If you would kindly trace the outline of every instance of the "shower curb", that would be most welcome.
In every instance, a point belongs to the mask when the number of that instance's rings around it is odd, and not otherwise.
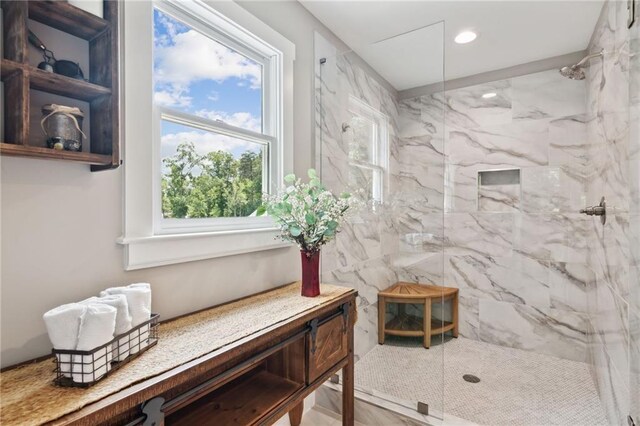
[[[415,407],[409,406],[406,402],[397,400],[388,396],[382,397],[355,389],[355,418],[356,422],[370,426],[387,426],[391,425],[416,426],[440,426],[444,424],[448,426],[477,426],[477,424],[451,415],[446,415],[443,422],[442,413],[431,410],[431,414],[427,415],[419,414]],[[316,405],[337,415],[341,414],[342,402],[342,385],[327,382],[316,390]]]

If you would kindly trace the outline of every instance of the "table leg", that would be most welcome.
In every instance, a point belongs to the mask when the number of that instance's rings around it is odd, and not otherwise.
[[[423,344],[426,349],[430,348],[431,336],[431,298],[425,298],[424,306],[423,327],[424,335]]]
[[[298,404],[288,413],[291,426],[298,426],[301,424],[304,407],[304,401],[303,401]]]
[[[378,340],[380,345],[384,344],[385,338],[385,324],[386,304],[384,296],[379,296],[378,301]]]
[[[354,331],[353,324],[349,327],[348,334],[348,348],[347,363],[342,371],[343,384],[342,385],[342,394],[343,398],[342,405],[342,426],[354,426],[354,359]],[[354,309],[350,311],[353,313]]]
[[[452,320],[454,324],[454,327],[452,333],[453,337],[456,338],[458,337],[459,319],[459,314],[458,305],[459,301],[458,298],[458,294],[459,292],[457,291],[452,299]]]

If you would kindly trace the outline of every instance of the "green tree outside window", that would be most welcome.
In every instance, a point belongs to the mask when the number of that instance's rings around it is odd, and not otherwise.
[[[237,159],[229,152],[220,150],[202,154],[196,152],[195,146],[191,141],[178,144],[176,155],[162,159],[165,168],[162,178],[162,210],[165,218],[200,218],[223,217],[242,217],[252,215],[261,204],[262,200],[262,152],[245,151]]]

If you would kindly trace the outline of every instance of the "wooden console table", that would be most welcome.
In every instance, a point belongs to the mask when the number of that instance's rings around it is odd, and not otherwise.
[[[343,376],[343,425],[354,425],[354,380],[353,329],[356,319],[355,290],[331,286],[322,286],[323,294],[314,300],[299,297],[299,283],[281,288],[195,313],[160,325],[158,345],[89,389],[60,388],[51,384],[51,359],[32,363],[1,373],[2,397],[0,404],[3,424],[53,424],[150,426],[171,425],[270,425],[288,412],[291,425],[298,426],[303,418],[303,399],[341,369]],[[194,353],[188,342],[195,346],[211,345],[211,351],[160,373],[156,364],[167,362],[167,358],[184,356],[184,352]],[[225,334],[236,340],[217,348],[215,330],[226,323]],[[211,330],[202,339],[188,338],[184,345],[176,345],[180,340],[193,335],[194,329],[201,335],[203,330]],[[259,330],[237,339],[246,329],[240,320]],[[135,378],[152,370],[154,375],[140,381]],[[57,417],[51,412],[60,412],[61,405],[67,407],[64,415]],[[280,317],[274,324],[269,322],[270,315]],[[71,411],[82,398],[77,410]],[[112,387],[123,383],[121,388]]]

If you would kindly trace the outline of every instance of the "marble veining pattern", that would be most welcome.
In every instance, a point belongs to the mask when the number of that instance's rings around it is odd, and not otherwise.
[[[443,138],[445,142],[444,284],[461,288],[461,334],[466,337],[579,361],[587,360],[587,287],[593,280],[587,261],[587,239],[589,221],[576,211],[586,206],[586,186],[589,163],[589,144],[587,138],[586,83],[562,78],[555,69],[447,92],[444,96],[446,118]],[[520,169],[520,184],[478,186],[478,172],[502,169]],[[442,94],[403,102],[415,106],[441,102]],[[489,91],[496,92],[496,97],[484,100],[481,95]]]

